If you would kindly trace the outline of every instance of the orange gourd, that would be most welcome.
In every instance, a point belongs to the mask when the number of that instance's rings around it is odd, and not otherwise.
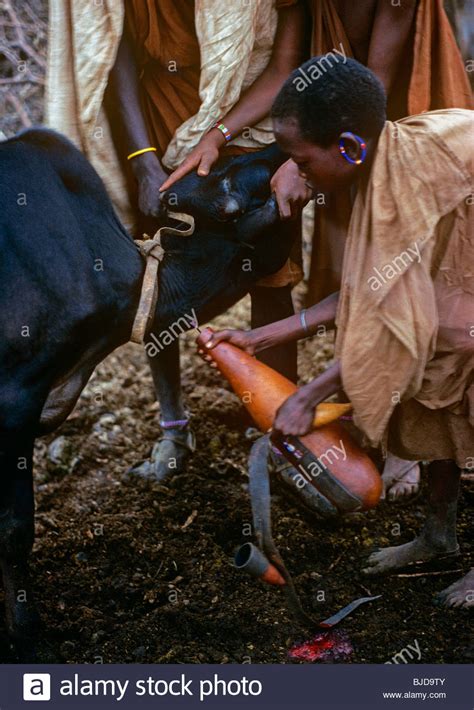
[[[347,404],[322,403],[317,408],[314,424],[316,428],[308,434],[297,439],[318,460],[330,461],[329,465],[325,464],[335,482],[358,501],[360,509],[367,509],[375,506],[379,501],[382,489],[381,478],[373,462],[356,443],[337,419],[352,408]],[[270,429],[277,411],[281,404],[298,389],[296,385],[280,374],[242,350],[227,342],[222,342],[207,351],[244,405],[261,431],[265,432]],[[203,350],[213,331],[208,327],[198,336],[197,343]],[[282,453],[294,464],[294,457],[289,456],[285,449],[279,447]],[[308,481],[318,489],[318,475]],[[340,500],[332,501],[337,505]],[[330,452],[337,453],[329,457]]]

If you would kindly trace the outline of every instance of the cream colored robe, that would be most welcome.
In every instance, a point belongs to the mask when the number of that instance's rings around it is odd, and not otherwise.
[[[48,73],[46,103],[46,124],[70,137],[92,163],[102,178],[120,217],[128,228],[132,228],[134,218],[129,202],[126,185],[114,147],[107,118],[102,106],[109,75],[115,61],[124,23],[124,0],[103,0],[99,4],[88,0],[50,0],[50,27]],[[216,119],[228,112],[237,102],[241,94],[265,68],[271,55],[278,18],[274,0],[253,0],[249,2],[223,3],[219,0],[195,0],[196,31],[201,51],[201,73],[199,93],[202,103],[198,113],[183,124],[176,132],[163,159],[164,164],[172,170],[178,166]],[[266,118],[233,141],[235,145],[253,148],[263,147],[274,140],[270,119]]]

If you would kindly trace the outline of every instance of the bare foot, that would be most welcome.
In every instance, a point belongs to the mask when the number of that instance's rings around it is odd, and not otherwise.
[[[469,608],[474,606],[474,567],[463,578],[459,579],[437,595],[437,600],[447,606],[463,608]]]
[[[362,570],[367,575],[383,574],[418,562],[426,562],[441,557],[457,554],[458,548],[451,549],[447,546],[434,545],[428,542],[423,537],[419,537],[414,540],[403,545],[381,549],[371,554],[368,560],[368,566]]]
[[[383,488],[383,498],[387,498],[392,501],[410,497],[418,493],[420,485],[420,467],[418,462],[407,461],[399,458],[394,455],[389,453],[386,460],[382,476]]]

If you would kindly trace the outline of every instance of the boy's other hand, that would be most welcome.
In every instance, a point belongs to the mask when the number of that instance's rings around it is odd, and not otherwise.
[[[335,361],[325,372],[301,387],[282,404],[278,410],[273,425],[273,430],[278,434],[285,436],[291,435],[296,436],[301,436],[310,432],[313,428],[316,406],[340,390],[342,385],[340,361]]]
[[[284,436],[302,436],[310,432],[313,428],[316,406],[319,402],[309,395],[305,386],[303,386],[287,399],[278,409],[273,425],[273,431],[277,434]]]
[[[272,191],[275,195],[278,205],[281,219],[286,220],[297,217],[303,208],[309,201],[312,197],[312,191],[307,185],[305,180],[299,173],[298,166],[290,159],[283,164],[276,172],[271,179],[271,187]]]

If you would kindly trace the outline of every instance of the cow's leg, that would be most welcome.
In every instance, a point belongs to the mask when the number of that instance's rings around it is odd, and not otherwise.
[[[294,308],[291,294],[292,286],[276,287],[278,288],[257,286],[251,291],[252,306],[251,317],[251,325],[253,329],[278,320],[286,318],[294,314]],[[295,341],[265,350],[258,354],[258,359],[279,372],[295,383],[297,379],[297,345]]]
[[[457,555],[459,551],[456,534],[456,523],[457,501],[459,492],[460,470],[453,461],[434,461],[428,466],[429,486],[428,508],[426,522],[420,535],[413,541],[403,545],[383,549],[374,553],[369,557],[368,566],[364,571],[368,574],[385,573],[418,562],[424,562],[437,558],[449,557]]]
[[[189,426],[188,417],[183,404],[180,371],[179,339],[175,339],[170,345],[165,348],[155,357],[149,357],[156,395],[160,405],[160,422],[163,430],[163,434],[154,446],[150,460],[133,469],[132,473],[159,481],[169,474],[176,473],[182,470],[187,459],[194,448],[194,439],[193,434]]]
[[[28,557],[34,541],[34,500],[32,474],[32,459],[34,439],[30,436],[11,441],[5,436],[0,436],[0,558],[5,596],[5,607],[8,632],[23,658],[28,658],[31,652],[36,623],[36,617],[30,588],[28,566]]]

